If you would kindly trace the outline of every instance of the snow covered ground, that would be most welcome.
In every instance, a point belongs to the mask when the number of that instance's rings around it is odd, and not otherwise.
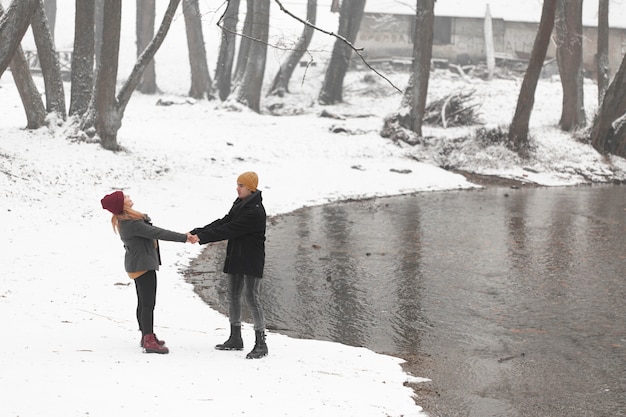
[[[541,80],[530,127],[536,154],[525,162],[501,146],[481,146],[478,140],[466,140],[477,127],[447,129],[426,127],[424,134],[432,137],[428,146],[414,147],[395,144],[379,136],[383,118],[399,106],[400,96],[382,80],[366,81],[365,73],[348,74],[344,104],[322,108],[315,103],[323,77],[323,65],[298,71],[292,80],[293,95],[285,100],[285,116],[276,117],[214,102],[195,102],[184,97],[188,87],[187,67],[178,60],[176,72],[167,51],[179,54],[183,19],[176,20],[171,38],[157,57],[157,80],[164,93],[158,96],[133,95],[117,138],[125,150],[116,154],[102,149],[98,144],[77,142],[62,122],[36,131],[24,131],[25,117],[9,71],[0,78],[0,226],[3,260],[0,272],[0,333],[2,337],[0,384],[2,416],[133,416],[146,415],[423,416],[419,400],[404,382],[419,382],[430,375],[408,375],[401,369],[401,359],[335,343],[295,339],[272,332],[268,334],[269,357],[256,361],[243,358],[254,341],[251,325],[244,325],[244,352],[217,352],[212,347],[227,337],[229,320],[203,303],[180,273],[203,248],[196,245],[162,242],[155,325],[157,334],[168,343],[170,355],[142,354],[134,314],[136,291],[123,270],[123,246],[111,229],[109,213],[100,208],[101,197],[118,188],[131,195],[138,210],[149,213],[155,225],[184,233],[224,215],[234,200],[236,175],[248,170],[257,171],[269,216],[336,200],[476,187],[462,176],[438,168],[438,164],[552,186],[625,179],[625,160],[600,156],[590,147],[557,130],[561,98],[559,80]],[[461,89],[475,89],[486,128],[506,125],[512,117],[521,79],[467,80],[439,70],[430,81],[433,98]],[[595,85],[586,81],[588,117],[595,111]],[[407,75],[391,73],[387,75],[403,88]],[[321,110],[347,116],[343,119],[320,118]],[[174,103],[168,106],[156,105],[159,99]]]

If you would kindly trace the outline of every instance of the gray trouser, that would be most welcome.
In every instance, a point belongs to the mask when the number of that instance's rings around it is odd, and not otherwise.
[[[260,300],[261,284],[262,279],[257,277],[241,274],[228,274],[228,290],[229,312],[229,320],[231,325],[241,326],[242,309],[241,300],[245,287],[245,295],[246,301],[253,318],[255,331],[265,331],[265,319]]]

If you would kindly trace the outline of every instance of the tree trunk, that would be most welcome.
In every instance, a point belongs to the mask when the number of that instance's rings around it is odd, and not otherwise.
[[[46,107],[48,113],[56,112],[62,119],[66,119],[66,110],[64,88],[63,82],[61,77],[60,66],[52,38],[46,18],[43,0],[39,0],[31,21],[31,25],[34,39],[45,85]]]
[[[234,59],[236,44],[235,33],[238,21],[238,13],[240,0],[230,0],[223,16],[221,20],[222,29],[221,36],[221,40],[216,69],[215,80],[220,99],[223,101],[230,95],[231,89],[232,70]]]
[[[104,0],[103,15],[103,26],[101,52],[101,63],[97,72],[95,98],[95,119],[96,131],[101,140],[101,144],[105,149],[117,151],[119,147],[117,140],[117,133],[121,125],[122,115],[119,113],[115,94],[119,59],[119,53],[121,26],[121,0]]]
[[[183,0],[183,10],[185,22],[191,74],[191,84],[189,94],[192,98],[200,99],[204,98],[211,99],[215,99],[211,79],[209,73],[204,38],[202,28],[202,22],[198,0]]]
[[[42,100],[38,90],[32,78],[29,67],[21,47],[19,45],[10,64],[11,72],[24,107],[27,119],[27,129],[37,129],[45,124],[46,111]],[[4,9],[0,3],[0,16],[4,15]]]
[[[303,31],[294,48],[291,52],[285,63],[281,65],[275,77],[268,94],[277,95],[281,96],[289,92],[289,81],[294,71],[310,44],[314,33],[314,28],[308,25],[304,25]],[[306,21],[313,25],[317,24],[316,23],[317,0],[308,0],[307,5],[307,12]]]
[[[319,95],[318,100],[322,105],[339,103],[343,101],[343,82],[346,73],[349,67],[352,48],[341,39],[336,39],[334,45],[330,61],[325,74],[325,78]],[[339,36],[344,38],[351,43],[354,43],[362,18],[366,0],[343,0],[341,4],[338,33]]]
[[[413,47],[413,60],[411,77],[403,99],[403,107],[408,107],[409,111],[408,120],[400,119],[402,126],[409,129],[421,138],[422,134],[422,127],[427,98],[432,52],[434,17],[434,0],[417,0],[416,11],[416,20]]]
[[[538,81],[549,44],[555,18],[555,13],[557,0],[544,0],[539,28],[533,46],[528,66],[523,80],[518,98],[516,110],[508,133],[508,139],[510,147],[523,155],[527,154],[529,143],[528,136],[530,116],[534,105],[534,97]]]
[[[69,112],[70,116],[74,115],[81,116],[87,112],[90,101],[94,83],[94,62],[95,34],[94,30],[95,18],[95,0],[75,0],[75,26],[73,50],[71,69],[71,98]]]
[[[21,47],[18,47],[10,66],[12,74],[22,102],[27,118],[27,129],[37,129],[45,125],[47,113],[40,94],[30,72],[29,66]]]
[[[253,21],[254,19],[254,2],[251,0],[247,0],[246,14],[242,30],[242,34],[239,46],[238,56],[233,76],[233,80],[235,84],[241,81],[245,72],[250,53]]]
[[[592,125],[590,138],[592,146],[600,153],[612,153],[626,158],[626,137],[620,137],[616,136],[613,124],[617,119],[622,117],[626,111],[626,83],[626,55],[621,63],[620,67],[609,87],[606,91],[599,110]]]
[[[145,49],[135,64],[131,73],[125,83],[121,88],[117,96],[118,106],[118,111],[122,116],[133,92],[140,80],[145,69],[160,47],[168,32],[176,12],[181,0],[170,0],[162,21],[155,36]]]
[[[55,34],[56,20],[57,4],[57,0],[44,0],[45,13],[49,28],[50,28],[51,37],[54,44]]]
[[[246,60],[245,71],[241,82],[237,88],[237,101],[244,104],[252,110],[258,113],[260,112],[260,101],[266,62],[267,50],[267,45],[269,34],[270,0],[256,0],[247,2],[253,5],[253,10],[250,31],[251,39],[248,56]]]
[[[6,11],[0,19],[0,39],[3,39],[0,43],[0,77],[10,64],[17,49],[29,26],[38,4],[38,0],[13,0]]]
[[[137,11],[136,18],[137,57],[139,57],[154,36],[155,14],[155,4],[156,0],[136,0],[136,7]],[[153,58],[148,63],[137,87],[137,90],[145,94],[154,94],[158,91],[156,80],[155,63]]]
[[[167,10],[157,33],[139,57],[128,78],[120,90],[116,98],[115,91],[119,59],[119,51],[121,24],[121,0],[104,0],[103,41],[101,55],[102,63],[99,68],[97,74],[94,104],[95,102],[95,126],[103,147],[110,150],[120,150],[117,141],[117,133],[121,125],[125,109],[142,76],[143,72],[158,50],[166,36],[174,16],[180,0],[170,0]]]
[[[557,59],[563,91],[562,113],[559,124],[562,130],[569,132],[584,126],[586,122],[583,87],[584,75],[582,61],[583,36],[582,31],[582,0],[558,0],[556,26]]]
[[[489,4],[487,4],[486,9],[484,25],[485,49],[486,60],[488,77],[489,80],[493,78],[495,67],[495,52],[493,36],[493,27],[491,14]]]
[[[104,10],[104,0],[95,0],[95,40],[94,44],[96,68],[99,68],[102,43],[103,22],[104,18],[103,16]]]
[[[608,20],[609,10],[609,0],[599,0],[598,19],[597,59],[597,74],[598,96],[598,103],[601,104],[605,93],[609,85],[610,76],[609,55],[609,24]]]

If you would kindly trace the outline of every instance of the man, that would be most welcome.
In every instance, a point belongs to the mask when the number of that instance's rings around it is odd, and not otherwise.
[[[228,240],[226,255],[223,272],[228,274],[228,288],[230,335],[227,341],[214,347],[219,350],[243,350],[243,341],[241,335],[241,299],[245,289],[245,297],[254,321],[255,343],[253,350],[248,353],[246,358],[251,359],[262,358],[268,354],[265,332],[265,318],[260,300],[261,282],[263,274],[265,255],[266,212],[262,203],[261,191],[257,189],[259,176],[253,172],[245,172],[237,178],[237,197],[227,215],[201,228],[194,229],[190,233],[198,236],[200,244]]]

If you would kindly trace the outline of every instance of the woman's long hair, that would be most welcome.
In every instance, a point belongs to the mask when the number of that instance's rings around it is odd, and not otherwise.
[[[126,220],[145,220],[146,215],[140,212],[133,209],[124,201],[123,209],[122,213],[112,216],[111,221],[114,232],[117,233],[119,232],[119,222]]]

